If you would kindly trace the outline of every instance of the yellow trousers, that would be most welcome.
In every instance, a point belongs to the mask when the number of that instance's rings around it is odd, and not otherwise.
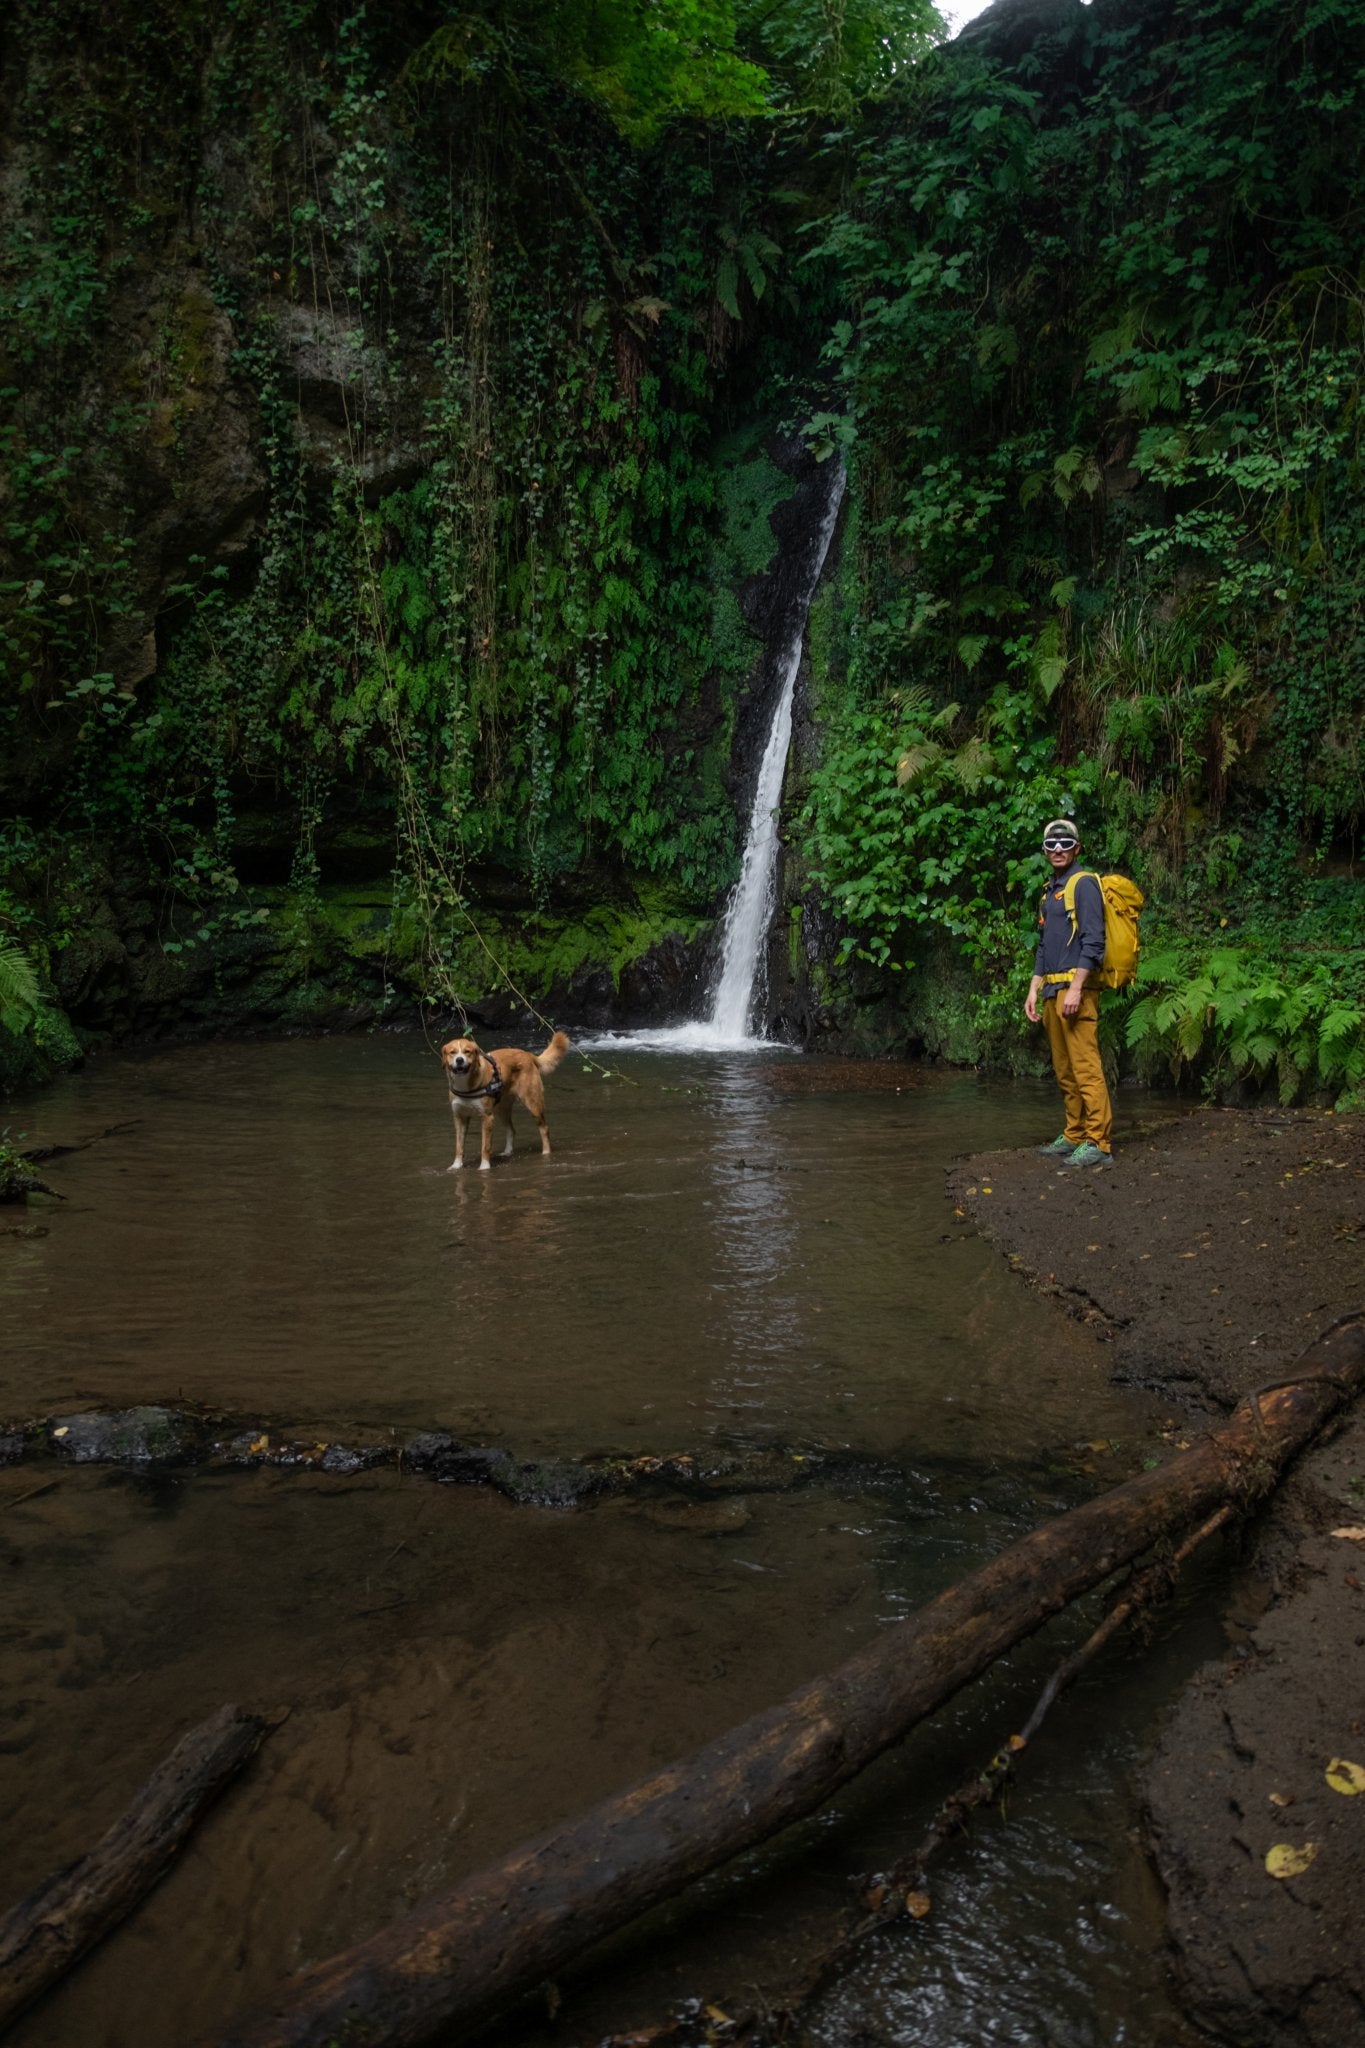
[[[1111,1148],[1112,1108],[1097,1039],[1099,992],[1086,986],[1077,1013],[1068,1019],[1061,1012],[1062,989],[1043,1004],[1043,1016],[1055,1075],[1063,1097],[1065,1109],[1065,1137],[1074,1144],[1087,1139],[1107,1153]]]

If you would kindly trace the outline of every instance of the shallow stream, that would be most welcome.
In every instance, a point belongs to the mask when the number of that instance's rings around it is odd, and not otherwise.
[[[1052,1090],[907,1068],[816,1063],[781,1053],[598,1052],[612,1079],[572,1057],[547,1086],[555,1157],[542,1161],[530,1126],[494,1172],[449,1175],[450,1130],[437,1060],[420,1037],[379,1037],[193,1049],[103,1062],[10,1114],[10,1131],[90,1144],[43,1169],[68,1198],[28,1210],[47,1235],[0,1235],[0,1418],[177,1399],[329,1436],[442,1428],[531,1457],[793,1449],[812,1464],[811,1483],[778,1491],[608,1500],[570,1513],[384,1470],[349,1479],[268,1471],[145,1478],[107,1471],[0,1470],[0,1527],[11,1615],[0,1644],[0,1798],[8,1896],[25,1891],[104,1828],[181,1731],[225,1700],[292,1710],[155,1896],[15,2034],[21,2048],[159,2048],[213,2034],[302,1962],[356,1939],[516,1841],[691,1748],[833,1663],[1029,1526],[1140,1464],[1165,1411],[1110,1384],[1106,1347],[1021,1282],[944,1200],[950,1156],[1052,1135]],[[1196,1602],[1141,1664],[1118,1654],[1051,1722],[1008,1809],[941,1860],[931,1919],[887,1940],[826,2005],[819,2041],[1185,2048],[1165,1979],[1159,1904],[1138,1843],[1130,1768],[1162,1701],[1210,1639]],[[828,1936],[852,1876],[904,1852],[939,1799],[1018,1723],[1060,1649],[1052,1631],[776,1849],[721,1875],[576,1987],[553,2029],[527,2018],[497,2038],[567,2043],[662,2020],[677,1996],[781,1995],[799,1957]]]

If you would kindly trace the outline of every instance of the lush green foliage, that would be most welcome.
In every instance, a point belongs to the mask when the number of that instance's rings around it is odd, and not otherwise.
[[[1126,1041],[1149,1063],[1160,1061],[1175,1079],[1198,1068],[1211,1088],[1230,1078],[1277,1082],[1281,1100],[1290,1103],[1304,1086],[1340,1090],[1358,1102],[1365,1100],[1365,948],[1354,948],[1310,963],[1288,961],[1268,947],[1218,947],[1209,952],[1185,942],[1146,956],[1141,995],[1127,1016]]]
[[[1225,992],[1205,999],[1196,932],[1229,920],[1292,942],[1297,904],[1284,887],[1286,864],[1304,858],[1311,873],[1354,858],[1365,810],[1365,528],[1359,493],[1365,305],[1357,276],[1356,170],[1365,136],[1358,0],[1288,6],[1189,0],[1166,13],[1088,11],[1012,71],[957,49],[928,67],[851,148],[851,201],[818,227],[807,261],[835,268],[850,309],[830,352],[843,392],[821,425],[846,443],[861,511],[855,646],[845,689],[825,703],[827,755],[808,802],[818,869],[848,919],[847,950],[881,967],[908,961],[926,918],[962,936],[984,978],[986,1014],[1007,1009],[995,990],[1026,956],[1040,821],[1075,811],[1091,848],[1137,872],[1155,903],[1149,924],[1189,934],[1183,1019],[1211,1012],[1206,1057]],[[1304,1080],[1341,1082],[1361,1029],[1338,962],[1310,953],[1275,1027],[1269,995],[1225,1041],[1237,1071],[1262,1072],[1266,1030]],[[1158,1008],[1141,1007],[1135,1042],[1165,1044],[1177,991],[1163,983]],[[1321,1054],[1302,1045],[1303,1016],[1335,1019]]]
[[[1305,915],[1355,863],[1365,806],[1365,516],[1360,495],[1362,346],[1356,183],[1365,127],[1358,59],[1365,0],[1199,0],[1057,11],[1004,62],[995,31],[929,55],[923,0],[475,0],[475,4],[157,0],[16,0],[5,105],[12,144],[0,230],[0,601],[9,683],[0,705],[9,921],[44,975],[66,911],[37,905],[35,847],[131,849],[155,880],[165,950],[247,939],[267,913],[249,885],[254,850],[290,819],[287,871],[303,959],[316,896],[343,846],[395,875],[396,918],[420,933],[429,988],[451,988],[474,872],[541,904],[586,870],[668,879],[684,914],[711,907],[734,873],[736,817],[727,779],[735,700],[752,648],[735,592],[762,562],[783,481],[761,463],[754,424],[784,414],[846,452],[852,484],[838,607],[817,614],[820,761],[804,792],[807,864],[840,916],[843,958],[886,986],[941,933],[972,962],[988,1033],[1015,1031],[1042,816],[1078,811],[1090,850],[1129,865],[1149,891],[1158,974],[1133,1013],[1134,1050],[1262,1076],[1269,1033],[1282,1086],[1352,1082],[1350,946]],[[1285,991],[1242,999],[1264,943]]]
[[[330,831],[395,833],[407,899],[427,925],[434,986],[471,863],[527,876],[537,898],[589,859],[670,878],[702,906],[733,871],[735,816],[723,782],[728,707],[698,710],[713,673],[717,501],[710,445],[740,345],[761,346],[786,232],[766,186],[803,142],[792,108],[842,109],[891,80],[935,20],[925,0],[656,0],[491,0],[466,8],[245,0],[223,12],[175,0],[148,8],[20,0],[13,29],[15,175],[0,248],[6,307],[0,373],[9,400],[1,589],[12,685],[1,713],[11,792],[42,828],[140,844],[182,906],[167,951],[262,917],[239,887],[240,851],[258,815],[286,807],[299,821],[292,875],[305,903]],[[150,496],[182,502],[191,551],[140,530]],[[720,668],[731,692],[744,671],[733,649]]]

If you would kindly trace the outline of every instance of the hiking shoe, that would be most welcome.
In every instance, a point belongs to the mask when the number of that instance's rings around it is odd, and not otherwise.
[[[1063,1135],[1044,1145],[1034,1148],[1039,1155],[1047,1157],[1070,1157],[1078,1141],[1071,1141]]]
[[[1113,1164],[1112,1155],[1089,1140],[1077,1146],[1065,1163],[1069,1167],[1111,1168]]]

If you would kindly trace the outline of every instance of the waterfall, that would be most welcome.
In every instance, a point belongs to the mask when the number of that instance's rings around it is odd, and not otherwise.
[[[775,906],[780,801],[792,726],[793,700],[810,607],[821,577],[844,494],[846,475],[841,461],[833,457],[817,472],[823,500],[816,498],[818,514],[791,548],[784,550],[780,630],[770,636],[764,674],[775,681],[775,706],[752,803],[740,876],[729,897],[722,922],[719,973],[712,989],[710,1017],[674,1025],[578,1040],[581,1045],[621,1045],[660,1050],[730,1050],[764,1043],[751,1035],[752,1013],[761,994],[769,930]]]
[[[774,906],[777,866],[779,808],[791,733],[793,699],[810,605],[818,586],[842,500],[846,479],[841,461],[831,461],[828,498],[820,524],[809,538],[807,560],[774,662],[781,681],[755,791],[740,876],[732,891],[724,915],[720,968],[705,1036],[716,1044],[742,1043],[750,1037],[750,1021]]]

